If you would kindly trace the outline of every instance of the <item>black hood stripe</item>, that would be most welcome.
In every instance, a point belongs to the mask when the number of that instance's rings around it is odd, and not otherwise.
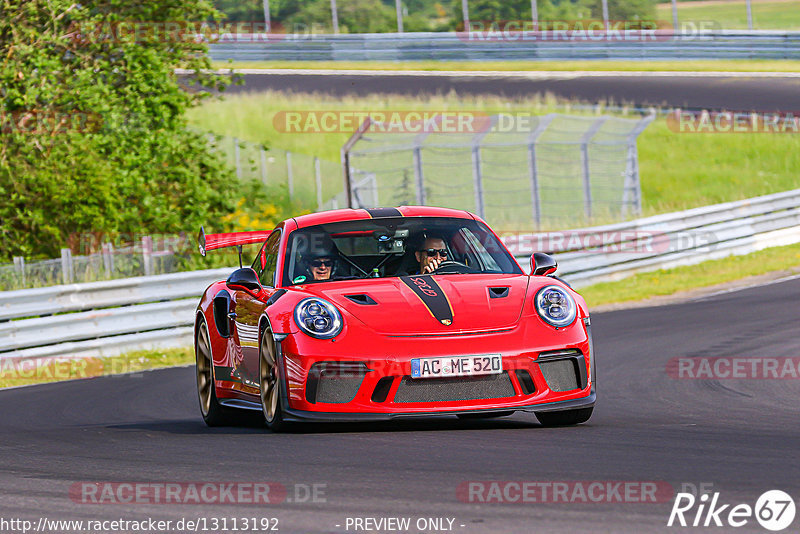
[[[371,218],[401,217],[402,217],[402,213],[398,209],[394,208],[365,208],[365,211],[367,211]]]
[[[449,300],[444,292],[431,275],[413,275],[400,277],[401,281],[409,287],[420,299],[434,318],[443,324],[448,325],[452,324],[454,314]]]

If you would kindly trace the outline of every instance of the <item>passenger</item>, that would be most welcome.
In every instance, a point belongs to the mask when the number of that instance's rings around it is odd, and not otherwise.
[[[331,257],[323,256],[324,257],[315,258],[309,261],[309,270],[313,280],[329,280],[332,276],[334,261]]]
[[[301,264],[305,269],[305,276],[297,277],[315,281],[323,281],[330,280],[336,275],[337,265],[339,254],[338,250],[332,239],[327,234],[321,233],[315,233],[308,236],[307,252],[302,253],[302,259]]]

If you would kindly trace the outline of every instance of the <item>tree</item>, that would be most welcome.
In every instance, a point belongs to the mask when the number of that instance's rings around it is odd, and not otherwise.
[[[210,95],[198,88],[225,89],[229,79],[202,71],[210,68],[206,45],[194,39],[197,24],[213,20],[219,15],[205,0],[150,0],[141,3],[124,0],[85,0],[78,4],[70,0],[0,0],[0,113],[0,256],[7,258],[15,255],[52,257],[78,232],[117,234],[195,232],[201,223],[220,218],[235,209],[229,182],[234,179],[222,160],[211,152],[203,135],[187,130],[185,111]],[[196,72],[182,80],[175,75],[176,66]]]

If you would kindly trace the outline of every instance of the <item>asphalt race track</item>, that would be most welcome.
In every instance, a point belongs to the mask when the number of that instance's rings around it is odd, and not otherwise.
[[[800,107],[800,77],[714,76],[695,76],[677,73],[667,76],[627,73],[617,75],[599,76],[595,74],[577,75],[563,73],[544,78],[473,76],[467,74],[451,76],[388,75],[316,74],[244,74],[244,85],[231,87],[228,92],[257,92],[269,90],[317,93],[336,95],[404,94],[408,95],[457,93],[478,95],[487,94],[509,98],[532,96],[536,94],[550,93],[561,97],[594,103],[603,100],[640,106],[658,106],[716,110],[773,112],[778,111],[798,111]]]
[[[451,417],[393,423],[302,427],[298,433],[277,435],[257,426],[207,429],[199,417],[192,367],[0,391],[1,517],[66,519],[278,517],[280,533],[345,533],[346,517],[455,517],[454,532],[495,534],[550,532],[657,532],[696,531],[666,527],[673,497],[658,503],[540,503],[486,504],[460,501],[455,491],[466,481],[662,481],[678,492],[683,484],[712,484],[722,503],[754,503],[765,490],[780,489],[800,498],[800,403],[800,380],[695,380],[670,378],[665,371],[668,360],[677,357],[800,357],[800,278],[675,305],[604,313],[593,316],[599,379],[599,403],[589,423],[569,428],[541,428],[531,413],[487,421],[461,421]],[[151,482],[221,481],[278,482],[288,488],[290,501],[275,506],[167,504],[80,504],[69,499],[69,487],[80,481]],[[296,502],[295,484],[324,484],[324,502]],[[737,532],[766,532],[753,519]],[[787,532],[797,532],[798,517]],[[730,532],[730,528],[711,528],[712,532]]]

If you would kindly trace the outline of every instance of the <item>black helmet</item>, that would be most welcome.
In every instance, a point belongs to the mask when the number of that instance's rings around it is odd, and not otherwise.
[[[300,261],[304,268],[302,275],[308,279],[313,281],[313,275],[311,271],[311,261],[321,258],[330,258],[334,264],[331,267],[331,278],[336,272],[339,253],[337,248],[330,236],[324,232],[314,231],[312,232],[303,232],[298,243],[298,252],[300,256]]]

